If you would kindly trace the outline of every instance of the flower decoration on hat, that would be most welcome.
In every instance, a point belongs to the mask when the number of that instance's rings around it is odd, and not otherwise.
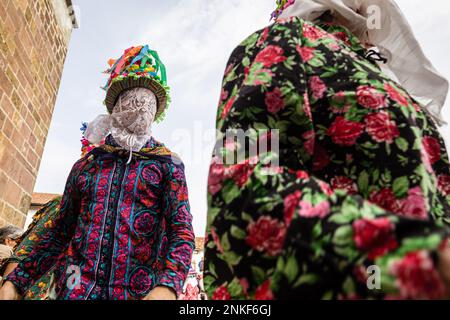
[[[104,72],[110,75],[107,84],[103,88],[106,92],[105,105],[111,114],[118,98],[121,93],[126,90],[138,87],[142,87],[150,89],[156,96],[158,100],[158,107],[155,119],[158,122],[162,121],[166,110],[170,101],[170,89],[167,85],[166,69],[164,65],[161,61],[156,51],[150,49],[148,45],[140,46],[128,48],[118,60],[110,59],[108,62],[110,68]]]
[[[81,145],[82,143],[81,152],[81,157],[83,157],[96,148],[96,145],[95,145],[91,143],[86,139],[85,135],[88,125],[88,123],[87,122],[83,122],[81,127],[80,130],[82,132]],[[100,142],[100,146],[104,144],[104,140]]]
[[[277,20],[277,19],[283,12],[287,8],[295,3],[295,0],[276,0],[277,7],[271,16],[271,19]]]

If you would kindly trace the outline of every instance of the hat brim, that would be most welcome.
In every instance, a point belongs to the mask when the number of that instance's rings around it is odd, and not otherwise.
[[[123,91],[128,90],[134,88],[141,87],[146,88],[152,91],[155,95],[158,101],[158,108],[155,116],[155,120],[159,118],[164,112],[167,106],[167,93],[163,86],[153,79],[146,77],[141,77],[137,78],[127,78],[115,82],[111,85],[106,94],[105,103],[109,113],[111,114],[113,110],[119,96]]]

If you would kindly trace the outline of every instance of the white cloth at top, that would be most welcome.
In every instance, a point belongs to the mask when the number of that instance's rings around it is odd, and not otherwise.
[[[286,18],[294,16],[313,22],[324,13],[329,11],[364,43],[371,46],[376,46],[382,55],[388,59],[387,68],[387,75],[394,75],[396,80],[423,106],[439,125],[446,124],[441,114],[448,93],[449,83],[433,66],[424,53],[413,32],[409,23],[394,0],[296,0],[293,5],[284,10],[280,18]]]

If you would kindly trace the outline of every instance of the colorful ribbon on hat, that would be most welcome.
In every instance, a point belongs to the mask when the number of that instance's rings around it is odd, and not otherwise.
[[[129,71],[134,72],[141,72],[149,75],[154,78],[157,78],[163,85],[167,85],[167,78],[166,69],[164,65],[161,61],[157,52],[150,49],[148,45],[140,46],[128,48],[120,58],[116,60],[112,59],[108,61],[110,68],[104,72],[107,73],[111,73],[107,83],[103,89],[107,90],[114,78]],[[147,66],[149,61],[153,70],[148,70]],[[133,66],[137,66],[134,70],[130,70]],[[127,62],[132,58],[131,63]],[[139,66],[135,65],[140,61]]]

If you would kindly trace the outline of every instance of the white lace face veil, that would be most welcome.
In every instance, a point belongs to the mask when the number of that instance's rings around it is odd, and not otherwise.
[[[89,123],[84,137],[92,144],[98,144],[110,133],[119,146],[130,151],[130,161],[131,159],[131,151],[138,152],[151,137],[151,124],[153,123],[157,109],[157,98],[151,90],[139,87],[124,91],[119,97],[114,107],[111,115],[99,115],[96,119]]]
[[[111,116],[111,133],[116,142],[122,147],[126,149],[131,149],[138,152],[151,137],[151,125],[154,120],[157,108],[157,100],[155,95],[149,89],[141,88],[136,88],[123,92],[119,97],[113,109]]]

